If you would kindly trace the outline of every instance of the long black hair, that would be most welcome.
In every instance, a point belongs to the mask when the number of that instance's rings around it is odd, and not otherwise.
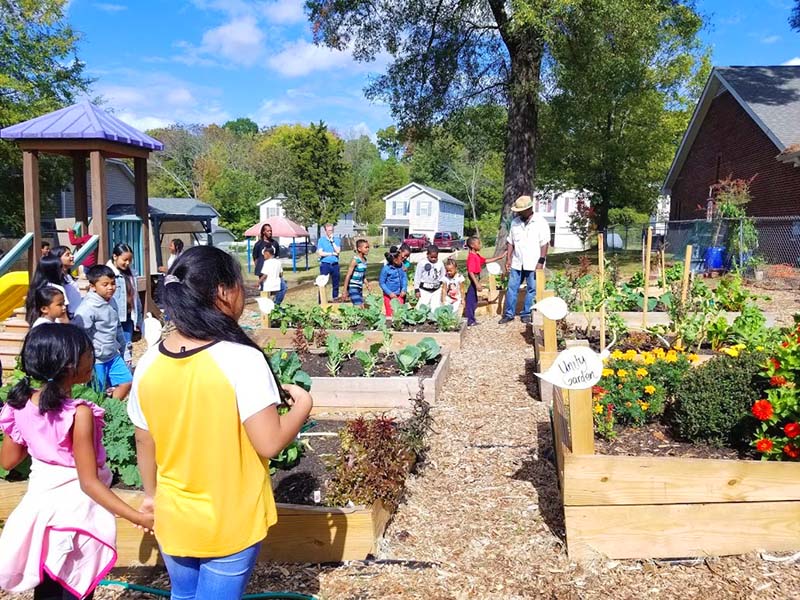
[[[30,324],[38,318],[35,296],[38,289],[49,285],[57,285],[63,287],[66,283],[63,271],[63,267],[60,256],[56,256],[52,251],[49,255],[42,257],[38,264],[26,296],[26,319]]]
[[[176,238],[171,240],[171,242],[173,245],[176,251],[176,257],[180,255],[183,252],[184,248],[184,242],[180,238]]]
[[[133,250],[128,244],[123,242],[124,243],[118,243],[113,247],[112,252],[112,261],[117,269],[122,273],[127,276],[131,276],[132,274],[130,267],[128,269],[124,270],[116,266],[114,259],[126,253],[130,253],[133,257]]]
[[[226,289],[240,288],[244,294],[244,286],[240,264],[232,256],[220,249],[212,246],[195,246],[184,251],[173,265],[164,287],[164,303],[170,319],[181,334],[187,337],[200,340],[225,341],[241,344],[256,349],[263,354],[262,350],[245,332],[234,319],[217,308],[218,291],[220,286]],[[285,400],[285,393],[273,371],[281,398]],[[269,362],[264,354],[265,361]]]
[[[56,256],[61,259],[63,255],[67,252],[72,253],[72,249],[67,246],[59,245],[52,248],[50,254]],[[62,271],[64,274],[64,278],[67,283],[71,282],[73,280],[72,276],[64,267],[62,262]]]
[[[81,357],[88,352],[94,353],[92,343],[83,329],[74,325],[53,323],[40,325],[30,330],[24,342],[21,355],[21,369],[26,375],[9,390],[7,403],[15,409],[22,409],[35,391],[32,379],[41,382],[39,401],[39,410],[41,414],[60,410],[68,396],[63,390],[64,382],[78,367]]]
[[[63,291],[51,285],[45,285],[36,289],[34,293],[34,311],[26,313],[26,319],[30,326],[41,316],[42,309],[51,305],[57,296],[65,296]]]

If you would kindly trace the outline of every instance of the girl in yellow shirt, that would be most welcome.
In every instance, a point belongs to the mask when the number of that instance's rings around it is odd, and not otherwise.
[[[238,325],[244,306],[244,287],[239,263],[226,252],[210,246],[197,246],[183,252],[165,279],[164,303],[176,330],[144,355],[137,366],[127,412],[136,428],[137,454],[148,507],[155,506],[155,534],[171,579],[172,598],[238,598],[242,597],[267,530],[277,519],[267,462],[295,438],[312,407],[312,397],[299,386],[279,385],[263,353]],[[279,417],[276,407],[283,399],[292,406],[289,412]]]

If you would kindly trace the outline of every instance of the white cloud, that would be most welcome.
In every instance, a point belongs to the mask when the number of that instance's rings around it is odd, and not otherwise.
[[[273,125],[277,123],[283,123],[293,121],[287,116],[291,114],[296,114],[297,104],[284,100],[279,100],[269,99],[263,101],[260,107],[252,117],[260,126],[266,126]]]
[[[787,66],[800,66],[800,56],[799,56],[792,58],[782,64],[782,65]]]
[[[197,85],[165,73],[155,72],[142,72],[130,69],[120,69],[106,74],[102,80],[114,83],[98,83],[91,92],[102,97],[106,102],[106,108],[113,111],[119,118],[135,127],[142,129],[161,127],[174,123],[220,124],[232,118],[220,103],[222,89]],[[136,85],[125,85],[114,81],[137,81]]]
[[[206,32],[203,36],[201,51],[205,53],[218,54],[236,64],[251,66],[260,60],[264,50],[264,35],[258,26],[255,19],[251,17],[242,17]]]
[[[761,38],[761,43],[766,44],[773,44],[778,42],[781,40],[781,36],[777,35],[772,35]]]
[[[284,46],[282,51],[268,59],[268,65],[274,70],[283,75],[290,77],[304,76],[316,71],[324,71],[353,65],[354,61],[349,51],[340,51],[316,45],[305,40],[298,40]]]
[[[262,8],[262,13],[271,23],[284,25],[304,22],[306,18],[304,11],[304,0],[275,0],[277,1],[265,3]]]
[[[128,7],[124,5],[111,3],[95,3],[93,6],[99,10],[106,12],[112,13],[124,11],[128,9]]]
[[[343,139],[357,139],[365,135],[374,141],[377,139],[376,135],[365,122],[362,121],[351,127],[343,131]]]

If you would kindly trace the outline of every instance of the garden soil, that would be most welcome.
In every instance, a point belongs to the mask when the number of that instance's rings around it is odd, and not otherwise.
[[[752,555],[684,562],[599,560],[582,566],[567,559],[555,471],[553,467],[548,408],[533,397],[532,348],[525,342],[521,323],[499,326],[493,321],[468,330],[463,351],[453,354],[450,375],[434,411],[435,423],[426,464],[408,482],[405,497],[388,527],[375,562],[334,565],[258,565],[247,591],[294,590],[327,599],[356,600],[373,599],[589,599],[692,598],[771,599],[795,597],[800,585],[800,566],[774,562]],[[169,584],[163,569],[128,570],[115,575],[137,583],[165,587]],[[115,590],[99,590],[96,599],[146,598],[142,594]]]

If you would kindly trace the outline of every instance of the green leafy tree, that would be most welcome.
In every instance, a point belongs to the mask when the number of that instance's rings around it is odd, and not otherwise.
[[[168,127],[150,130],[147,133],[164,143],[164,150],[151,153],[148,162],[149,192],[152,197],[181,197],[198,198],[200,194],[201,181],[195,170],[195,165],[199,158],[208,148],[208,141],[205,135],[205,129],[198,125],[173,125]]]
[[[243,135],[254,136],[259,132],[259,126],[252,120],[245,117],[241,117],[234,120],[228,121],[222,127],[238,135],[245,136]]]
[[[238,238],[255,220],[254,216],[257,212],[257,204],[264,196],[264,187],[253,174],[238,170],[226,169],[219,176],[209,190],[208,200],[220,214],[220,223],[231,230]]]
[[[800,32],[800,0],[795,0],[795,4],[792,10],[791,14],[789,18],[789,24],[792,29],[796,31]]]
[[[371,179],[371,174],[375,165],[382,161],[377,147],[366,135],[358,138],[344,141],[343,159],[347,166],[343,184],[346,198],[352,202],[356,220],[360,222],[366,222],[370,197]]]
[[[403,155],[406,148],[399,131],[395,125],[378,130],[376,134],[378,149],[387,156],[396,159],[400,159]]]
[[[65,0],[48,0],[30,1],[0,0],[0,128],[12,125],[73,103],[78,95],[87,89],[91,81],[84,73],[84,63],[77,58],[78,35],[66,22],[64,16]],[[13,143],[0,140],[0,228],[14,234],[20,234],[24,228],[24,214],[21,153]],[[71,170],[63,159],[45,155],[40,162],[40,188],[44,200],[55,195],[68,180]]]
[[[553,69],[549,74],[553,91],[542,113],[542,172],[570,187],[590,190],[598,229],[606,229],[610,208],[628,206],[646,213],[651,212],[677,146],[688,122],[695,99],[708,74],[708,61],[697,36],[702,24],[700,16],[685,2],[641,0],[585,0],[575,4],[574,9],[564,16],[560,34],[552,42]]]
[[[383,198],[390,193],[408,184],[410,180],[407,166],[390,156],[387,160],[375,163],[370,174],[370,180],[369,201],[363,216],[364,222],[379,224],[385,219],[385,203]]]

